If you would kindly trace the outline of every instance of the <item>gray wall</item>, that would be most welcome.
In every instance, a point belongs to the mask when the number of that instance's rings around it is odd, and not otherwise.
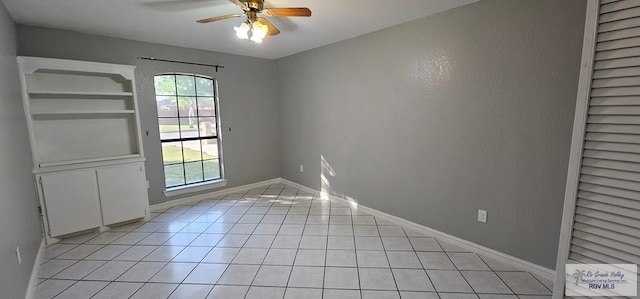
[[[150,182],[149,196],[151,205],[167,201],[162,192],[164,188],[164,178],[153,82],[154,74],[166,72],[179,72],[203,74],[213,76],[218,80],[223,140],[225,174],[228,181],[227,187],[238,186],[279,177],[278,125],[277,120],[276,63],[270,60],[196,50],[164,45],[112,38],[61,30],[18,25],[18,55],[60,58],[136,65],[137,90],[141,116],[142,130],[149,132],[149,136],[143,136],[144,151],[147,159],[146,167],[147,177]],[[138,56],[152,56],[160,58],[224,65],[226,68],[217,73],[211,68],[159,62],[153,62],[138,60]]]
[[[24,298],[34,261],[42,236],[37,210],[37,203],[33,181],[31,174],[32,165],[27,131],[21,97],[16,58],[16,33],[13,19],[6,10],[2,2],[0,2],[0,289],[2,298]],[[18,265],[14,249],[19,246],[22,253],[22,264]]]
[[[365,205],[433,228],[550,268],[554,268],[557,248],[579,68],[586,0],[558,0],[484,0],[473,4],[279,60],[278,65],[281,175],[287,179],[343,197],[353,199]],[[476,221],[477,209],[488,209],[488,224],[482,224]],[[304,165],[304,173],[299,172],[299,163]]]

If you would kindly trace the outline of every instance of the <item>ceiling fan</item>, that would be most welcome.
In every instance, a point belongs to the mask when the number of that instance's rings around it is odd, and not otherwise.
[[[279,34],[280,30],[273,25],[270,21],[263,17],[259,17],[258,13],[268,17],[310,17],[312,13],[310,9],[305,7],[275,8],[264,8],[264,0],[229,0],[241,9],[244,13],[240,14],[231,14],[203,19],[196,21],[199,23],[209,23],[223,20],[233,18],[246,16],[247,20],[238,26],[234,27],[237,36],[241,39],[249,39],[260,44],[266,35],[273,36]]]

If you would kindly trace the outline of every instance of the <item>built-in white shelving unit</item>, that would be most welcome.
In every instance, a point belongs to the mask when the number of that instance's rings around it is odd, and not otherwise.
[[[33,57],[18,57],[23,91],[23,100],[30,138],[35,176],[48,243],[55,242],[56,238],[81,231],[99,228],[146,216],[148,209],[146,182],[138,108],[135,91],[134,66]]]

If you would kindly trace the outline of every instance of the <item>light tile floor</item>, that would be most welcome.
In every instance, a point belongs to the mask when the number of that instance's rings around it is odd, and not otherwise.
[[[36,298],[226,298],[305,298],[364,298],[539,298],[550,297],[551,282],[498,261],[487,258],[459,247],[418,233],[335,202],[331,202],[282,184],[274,184],[239,194],[232,194],[152,213],[150,221],[124,225],[99,234],[83,235],[67,239],[47,248],[39,275]]]

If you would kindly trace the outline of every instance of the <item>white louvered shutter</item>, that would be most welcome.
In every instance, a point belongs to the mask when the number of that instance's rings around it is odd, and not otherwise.
[[[595,58],[583,153],[572,234],[568,260],[569,263],[625,263],[640,264],[640,0],[601,0],[597,33]]]

